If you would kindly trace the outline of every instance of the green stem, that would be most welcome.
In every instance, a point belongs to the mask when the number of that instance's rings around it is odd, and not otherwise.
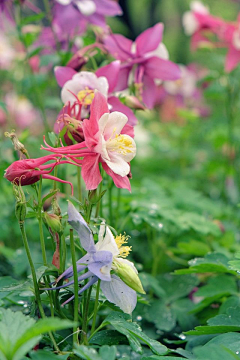
[[[88,313],[90,300],[91,296],[92,286],[91,286],[88,291],[88,293],[87,298],[85,303],[84,312],[82,328],[82,340],[85,345],[88,345],[87,333],[88,321]]]
[[[34,287],[36,299],[39,309],[40,313],[42,318],[45,318],[45,314],[42,306],[40,294],[36,275],[34,265],[32,259],[28,242],[25,230],[24,222],[19,222],[19,224],[25,249],[28,259],[31,270]],[[57,352],[60,352],[60,350],[51,332],[49,332],[49,335],[54,347]]]
[[[38,217],[39,227],[40,241],[42,253],[43,262],[44,266],[47,266],[47,259],[45,245],[43,230],[42,215],[42,202],[41,198],[42,186],[42,178],[41,176],[39,181],[38,198]]]
[[[74,322],[78,323],[78,277],[76,259],[75,250],[73,234],[73,229],[70,229],[70,246],[72,258],[72,262],[74,279]],[[73,344],[78,344],[78,328],[76,324],[73,328]]]
[[[96,206],[95,217],[97,218],[99,216],[99,212],[102,199],[102,197],[98,202]],[[102,185],[103,181],[101,181],[99,188],[99,198],[102,192]]]
[[[112,204],[112,181],[110,178],[110,181],[108,191],[108,200],[109,216],[109,223],[112,224],[113,219]]]
[[[98,304],[100,288],[100,284],[101,280],[99,279],[97,284],[96,295],[94,309],[93,322],[92,320],[91,336],[94,333],[95,329],[97,313],[98,308]]]
[[[78,198],[81,203],[82,201],[82,191],[81,176],[81,171],[79,167],[77,167],[77,178],[78,194]]]

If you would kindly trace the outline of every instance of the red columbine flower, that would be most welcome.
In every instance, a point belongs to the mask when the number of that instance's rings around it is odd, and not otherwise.
[[[125,115],[117,111],[109,113],[106,97],[99,92],[97,92],[94,97],[93,101],[90,108],[90,118],[84,120],[82,126],[85,141],[74,145],[56,148],[51,147],[46,143],[47,147],[42,148],[55,154],[64,156],[77,164],[82,166],[82,176],[85,182],[87,190],[92,190],[97,188],[102,179],[99,169],[99,163],[102,163],[103,168],[112,179],[117,187],[122,188],[127,188],[130,192],[130,184],[128,176],[130,172],[130,167],[129,163],[134,157],[136,153],[136,145],[133,139],[133,127],[127,125],[128,119]]]
[[[67,160],[61,161],[62,156],[54,155],[48,155],[43,157],[34,159],[28,159],[20,160],[16,161],[9,166],[5,171],[4,177],[11,182],[13,182],[18,185],[21,184],[22,186],[29,185],[33,184],[40,180],[41,175],[43,179],[48,179],[56,181],[63,183],[66,183],[70,185],[73,193],[73,186],[71,182],[65,181],[49,174],[54,168],[56,166],[63,163],[72,163]],[[52,160],[55,160],[47,165],[46,163]]]

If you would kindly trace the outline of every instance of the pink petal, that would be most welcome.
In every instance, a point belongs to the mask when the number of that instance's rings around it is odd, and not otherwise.
[[[118,3],[116,1],[108,0],[99,0],[95,2],[97,10],[98,13],[104,16],[113,16],[120,15],[122,14],[122,10]]]
[[[226,57],[225,66],[225,70],[226,72],[230,72],[239,64],[240,60],[240,51],[236,49],[232,46],[230,46]]]
[[[130,72],[132,68],[132,65],[128,65],[130,66],[125,66],[121,68],[119,72],[118,81],[116,85],[114,90],[116,91],[120,91],[124,90],[128,88],[128,81]]]
[[[138,36],[136,40],[137,50],[137,56],[141,56],[147,53],[155,50],[161,42],[162,40],[163,29],[164,27],[162,23],[159,23],[154,26],[146,30]]]
[[[73,69],[69,67],[65,66],[56,66],[54,69],[55,76],[58,84],[60,87],[64,87],[63,86],[67,81],[72,79],[72,78],[77,72]]]
[[[135,134],[134,136],[134,127],[128,124],[126,124],[123,128],[121,132],[121,134],[125,134],[130,136],[130,137],[134,138]]]
[[[119,34],[115,34],[107,37],[104,41],[105,46],[111,55],[118,59],[122,61],[126,61],[128,59],[132,57],[131,50],[131,49],[133,42],[125,37]]]
[[[128,117],[128,125],[134,126],[136,125],[138,121],[133,112],[131,109],[123,104],[122,103],[117,97],[113,96],[112,96],[108,98],[108,103],[112,106],[111,111],[111,112],[116,111],[118,111],[124,114]]]
[[[81,174],[86,185],[86,189],[89,190],[93,190],[97,188],[99,184],[102,180],[102,177],[100,173],[99,166],[99,162],[100,154],[94,153],[91,155],[85,156],[83,162],[82,167]]]
[[[98,122],[101,116],[105,113],[109,113],[107,101],[104,95],[99,92],[96,92],[92,103],[90,109],[90,118],[83,121],[83,130],[85,141],[86,144],[89,149],[93,149],[98,143],[99,136],[98,135],[99,129]]]
[[[144,104],[150,109],[152,109],[155,105],[157,98],[158,90],[157,92],[157,87],[154,82],[154,81],[151,77],[147,76],[144,76],[143,86],[142,97]]]
[[[102,162],[102,164],[103,168],[108,175],[112,177],[113,180],[116,187],[120,188],[124,188],[128,190],[131,192],[131,187],[130,182],[128,176],[121,177],[121,176],[116,174],[110,169],[106,163]]]
[[[100,68],[96,71],[96,74],[98,77],[103,76],[107,78],[109,86],[109,93],[112,93],[117,84],[119,76],[120,66],[120,62],[121,61],[117,60],[109,64]]]
[[[165,60],[155,56],[154,56],[150,58],[144,63],[145,73],[145,74],[153,79],[170,80],[176,80],[180,78],[181,76],[181,72],[179,66],[172,62],[168,60]]]

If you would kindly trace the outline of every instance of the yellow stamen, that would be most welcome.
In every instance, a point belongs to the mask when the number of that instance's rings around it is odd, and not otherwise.
[[[123,235],[121,234],[115,237],[115,241],[118,247],[119,251],[119,256],[124,258],[128,256],[130,252],[132,247],[130,246],[122,246],[122,245],[127,243],[129,238],[129,236]]]
[[[133,141],[129,136],[122,134],[118,135],[116,134],[114,139],[110,138],[108,141],[107,147],[109,151],[113,151],[125,155],[128,153],[132,153],[134,152]]]
[[[77,96],[79,100],[82,104],[86,106],[91,105],[92,102],[95,95],[93,90],[86,88],[84,89],[86,90],[82,90],[78,92]]]

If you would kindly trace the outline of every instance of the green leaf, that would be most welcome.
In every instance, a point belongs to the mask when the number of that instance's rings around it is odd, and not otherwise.
[[[151,339],[145,334],[142,331],[138,324],[130,321],[131,319],[129,315],[118,313],[116,312],[109,315],[105,320],[103,324],[105,325],[110,324],[118,331],[128,338],[131,348],[138,353],[142,353],[142,348],[139,340],[149,346],[154,353],[158,355],[163,355],[167,353],[167,348],[159,342]]]
[[[39,21],[45,17],[45,14],[42,12],[40,13],[28,16],[25,17],[21,19],[21,25],[32,24],[34,22],[35,22]]]
[[[68,328],[73,326],[73,323],[71,321],[54,318],[47,318],[40,320],[36,323],[34,319],[24,315],[20,312],[14,312],[9,309],[5,310],[1,310],[0,335],[0,351],[5,355],[7,359],[19,360],[30,350],[38,343],[41,338],[41,335],[49,331],[53,331]]]
[[[109,346],[105,345],[101,347],[99,351],[99,354],[102,359],[103,360],[115,360],[116,356],[117,350],[115,346]]]
[[[209,279],[208,284],[202,287],[196,292],[196,296],[210,297],[223,294],[227,294],[232,295],[237,294],[237,287],[236,280],[234,277],[226,275],[219,275]]]
[[[87,360],[102,360],[102,358],[100,357],[95,349],[83,345],[79,345],[75,347],[74,352],[77,355],[81,358]]]
[[[231,270],[228,264],[228,258],[224,255],[220,253],[214,252],[215,253],[208,254],[203,258],[196,258],[192,260],[189,261],[190,268],[186,269],[180,269],[175,271],[175,274],[180,274],[201,273],[211,272],[224,273],[228,273],[235,274],[235,272]]]
[[[147,319],[149,321],[153,322],[155,325],[159,330],[170,331],[173,329],[176,324],[176,316],[174,312],[168,304],[166,304],[164,300],[156,300],[152,302],[151,301],[151,306],[146,309]]]
[[[111,345],[126,344],[126,337],[121,334],[119,334],[119,332],[115,330],[103,330],[98,332],[91,338],[90,343],[90,344],[105,345]]]

